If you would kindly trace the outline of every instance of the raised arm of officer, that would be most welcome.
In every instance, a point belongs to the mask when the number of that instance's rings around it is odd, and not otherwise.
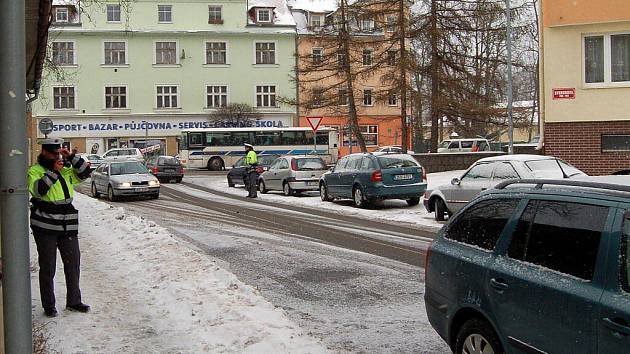
[[[88,162],[77,154],[77,150],[73,148],[72,153],[63,147],[60,152],[65,159],[71,163],[74,170],[75,174],[79,181],[79,182],[89,177],[91,173]]]

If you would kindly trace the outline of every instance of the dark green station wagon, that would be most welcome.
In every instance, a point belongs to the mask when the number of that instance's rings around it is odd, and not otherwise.
[[[440,232],[427,253],[426,263],[425,302],[429,321],[455,353],[530,353],[613,354],[630,353],[630,184],[630,176],[607,176],[603,177],[585,177],[580,180],[514,180],[505,182],[482,194],[451,219]]]

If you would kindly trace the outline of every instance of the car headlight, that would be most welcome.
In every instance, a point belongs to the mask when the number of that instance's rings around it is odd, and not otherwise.
[[[156,180],[151,180],[153,181],[149,181],[149,186],[159,186],[160,184],[160,182]]]
[[[123,182],[119,184],[119,187],[127,188],[131,187],[131,183],[129,182]]]

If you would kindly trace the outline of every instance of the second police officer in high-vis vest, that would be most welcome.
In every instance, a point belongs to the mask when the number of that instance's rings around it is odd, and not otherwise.
[[[248,196],[246,197],[253,198],[257,198],[257,182],[258,178],[257,165],[258,167],[257,155],[253,148],[252,144],[245,143],[244,146],[245,146],[246,156],[247,173],[248,179],[247,177],[248,186],[247,184]]]
[[[39,267],[39,281],[41,300],[45,315],[52,318],[58,314],[55,305],[54,280],[56,265],[57,249],[59,249],[63,263],[67,289],[66,308],[71,311],[88,312],[90,307],[82,302],[81,294],[79,286],[80,266],[80,253],[78,239],[78,212],[72,204],[74,195],[73,186],[90,176],[89,164],[77,154],[61,147],[63,139],[46,139],[41,141],[42,149],[36,164],[30,167],[28,171],[28,186],[31,196],[31,203],[30,224],[37,247]]]

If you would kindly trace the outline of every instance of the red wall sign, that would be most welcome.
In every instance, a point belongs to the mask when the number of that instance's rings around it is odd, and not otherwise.
[[[554,100],[561,99],[575,99],[576,97],[576,89],[574,88],[554,88],[553,90],[552,88],[553,94],[553,98]]]

